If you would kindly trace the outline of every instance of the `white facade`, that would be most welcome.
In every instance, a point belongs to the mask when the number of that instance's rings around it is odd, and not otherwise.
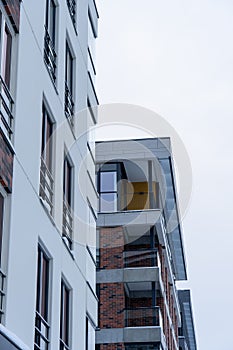
[[[44,45],[46,14],[46,0],[38,1],[23,0],[21,6],[19,34],[14,35],[12,45],[16,58],[12,69],[17,73],[11,75],[14,104],[14,123],[12,143],[15,152],[14,161],[12,194],[6,194],[3,229],[5,240],[2,269],[6,275],[5,288],[3,326],[0,331],[4,334],[4,327],[30,349],[34,349],[35,331],[35,317],[37,296],[38,244],[49,260],[48,312],[49,336],[49,349],[94,349],[94,329],[97,324],[97,300],[95,294],[95,219],[97,196],[94,187],[94,177],[95,171],[94,162],[89,151],[93,145],[87,130],[96,123],[95,116],[86,111],[79,112],[89,106],[94,106],[98,104],[94,88],[94,63],[93,41],[97,35],[97,21],[98,15],[94,0],[81,0],[76,2],[75,26],[68,8],[75,1],[55,0],[56,12],[55,33],[56,69],[56,79],[54,84],[44,60]],[[49,204],[41,198],[40,187],[41,147],[42,139],[42,104],[46,110],[52,123],[53,131],[51,160],[51,172],[54,183],[51,214]],[[73,220],[70,246],[63,234],[63,195],[64,160],[66,150],[72,167],[71,192],[71,216]],[[64,113],[65,93],[66,44],[71,52],[73,69],[72,93],[74,105],[74,127],[70,125]],[[63,280],[70,291],[70,303],[68,344],[60,345],[60,320],[61,280]],[[89,326],[88,346],[86,342],[86,314]]]

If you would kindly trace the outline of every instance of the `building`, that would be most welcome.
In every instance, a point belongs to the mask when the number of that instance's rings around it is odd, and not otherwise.
[[[195,334],[194,323],[192,308],[190,292],[189,290],[179,290],[178,292],[178,296],[180,304],[181,314],[181,320],[182,318],[181,326],[179,330],[179,342],[180,350],[196,350],[197,348],[196,338]]]
[[[96,147],[97,177],[97,185],[100,199],[97,226],[98,247],[97,254],[98,267],[97,274],[97,292],[99,299],[99,329],[96,333],[96,350],[179,350],[179,328],[183,326],[182,321],[186,315],[180,313],[184,305],[179,302],[176,282],[187,279],[182,233],[179,217],[175,177],[170,138],[161,139],[147,139],[97,142]],[[188,350],[195,349],[189,346],[188,340]],[[185,332],[181,334],[185,338],[187,334]]]
[[[94,338],[97,321],[97,299],[95,293],[95,226],[97,197],[93,188],[95,172],[94,155],[94,143],[88,131],[96,122],[96,113],[93,109],[79,114],[84,108],[98,105],[95,89],[95,59],[94,44],[97,33],[98,14],[94,0],[44,0],[40,1],[0,0],[1,32],[0,123],[0,261],[0,349],[6,350],[21,349],[45,349],[94,349]]]

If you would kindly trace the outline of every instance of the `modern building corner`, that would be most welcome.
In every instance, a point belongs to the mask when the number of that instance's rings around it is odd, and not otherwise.
[[[181,343],[183,338],[189,350],[196,349],[187,338],[188,334],[184,329],[184,324],[188,324],[187,315],[183,313],[184,307],[182,292],[178,294],[176,281],[187,280],[186,265],[180,221],[170,138],[148,139],[104,141],[96,143],[97,183],[99,195],[99,210],[97,222],[97,239],[99,246],[97,253],[98,264],[97,275],[97,292],[99,299],[99,329],[96,333],[96,350],[174,350],[183,349]],[[182,336],[179,336],[179,329]]]
[[[88,130],[97,123],[97,115],[94,108],[98,103],[95,87],[95,40],[98,34],[98,13],[94,0],[75,1],[48,0],[40,1],[0,0],[1,34],[0,120],[0,290],[0,350],[7,350],[44,350],[95,349],[95,329],[97,325],[97,299],[95,291],[96,280],[95,249],[97,197],[93,190],[95,180],[94,143]]]

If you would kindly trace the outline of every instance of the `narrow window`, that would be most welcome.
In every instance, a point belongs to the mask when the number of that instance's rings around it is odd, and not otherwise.
[[[99,183],[100,205],[100,211],[103,212],[113,212],[117,210],[117,171],[115,170],[111,170],[111,166],[109,166],[109,170],[104,171],[100,170],[99,175]],[[113,165],[114,168],[117,165]]]
[[[66,50],[65,71],[65,114],[68,119],[71,123],[73,127],[74,104],[73,95],[73,88],[74,60],[69,46],[67,42],[66,43]]]
[[[0,323],[2,322],[2,318],[4,313],[4,305],[5,287],[5,277],[6,277],[2,270],[2,262],[3,242],[3,230],[4,212],[4,198],[2,194],[0,192]]]
[[[88,317],[86,317],[86,350],[91,350],[95,348],[95,330],[90,321]]]
[[[12,41],[12,37],[6,24],[5,25],[3,36],[3,40],[2,57],[2,76],[9,90],[10,86],[11,68],[11,61]]]
[[[4,198],[0,192],[0,267],[1,265],[1,258],[2,248],[3,232],[3,223],[4,207]]]
[[[36,305],[35,328],[35,344],[34,348],[35,350],[39,349],[43,349],[47,350],[49,346],[49,327],[50,329],[49,322],[49,260],[47,256],[43,251],[39,245],[38,250],[37,275],[37,282],[36,301]]]
[[[40,195],[43,200],[43,202],[51,215],[53,211],[53,195],[54,181],[52,173],[52,168],[53,140],[52,136],[53,130],[53,123],[48,112],[46,108],[43,103],[42,110],[42,130],[41,153],[41,158],[40,181]]]
[[[73,220],[72,210],[73,194],[73,167],[70,160],[68,155],[66,155],[64,160],[63,179],[63,235],[66,239],[69,247],[71,250],[72,246],[72,242]]]
[[[56,59],[57,55],[55,50],[56,44],[56,5],[54,1],[55,0],[47,0],[46,5],[45,27],[44,49],[44,60],[49,72],[51,77],[54,83],[56,80]]]
[[[61,295],[60,316],[60,350],[66,350],[70,349],[70,291],[64,281],[62,281],[61,284]]]

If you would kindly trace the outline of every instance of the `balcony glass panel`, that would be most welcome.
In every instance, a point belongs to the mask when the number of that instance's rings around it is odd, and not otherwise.
[[[142,308],[126,309],[125,312],[125,327],[142,327],[157,326],[162,326],[160,308],[158,307],[140,307]]]
[[[124,254],[124,267],[126,268],[145,267],[150,267],[159,266],[159,259],[157,250],[151,250],[153,249],[149,250],[145,250],[129,251],[125,251]]]

